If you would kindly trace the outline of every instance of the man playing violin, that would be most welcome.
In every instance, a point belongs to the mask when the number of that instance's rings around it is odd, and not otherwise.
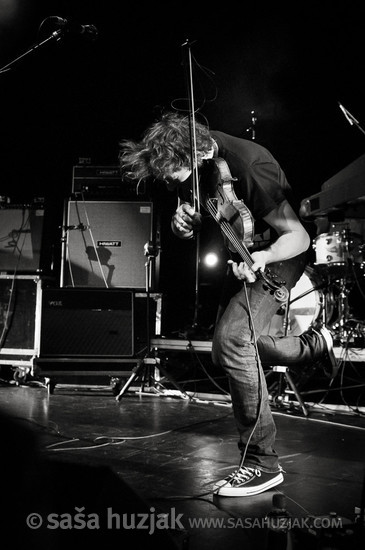
[[[337,371],[331,334],[324,325],[312,326],[300,336],[275,337],[265,334],[265,328],[279,308],[276,292],[271,292],[261,275],[271,270],[283,280],[288,291],[293,288],[303,273],[306,265],[306,253],[310,244],[310,237],[297,216],[291,188],[281,167],[268,150],[256,142],[211,130],[199,121],[195,125],[195,157],[191,153],[191,124],[190,117],[176,113],[167,113],[158,121],[149,126],[140,141],[123,140],[120,145],[120,162],[123,173],[126,177],[137,180],[152,178],[166,183],[168,189],[177,191],[178,203],[171,224],[173,233],[181,239],[191,239],[201,226],[201,217],[194,206],[190,183],[192,172],[197,168],[202,177],[202,186],[207,180],[204,176],[204,171],[216,161],[223,160],[232,176],[232,192],[252,217],[255,227],[249,262],[243,260],[232,250],[219,304],[212,344],[212,357],[214,364],[222,367],[228,378],[234,416],[239,437],[238,446],[241,457],[237,469],[226,478],[215,483],[212,491],[221,496],[247,496],[259,494],[283,482],[283,473],[275,447],[276,428],[270,406],[263,366],[277,365],[298,366],[321,362],[327,375],[332,378]]]

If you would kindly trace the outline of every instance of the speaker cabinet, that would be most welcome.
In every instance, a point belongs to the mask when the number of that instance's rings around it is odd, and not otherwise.
[[[42,240],[44,216],[44,209],[30,208],[26,206],[19,206],[17,207],[7,207],[0,210],[0,255],[1,261],[0,270],[2,273],[15,272],[18,274],[25,273],[36,273],[40,268],[40,263]]]
[[[36,276],[25,275],[21,276],[0,276],[0,332],[1,336],[0,349],[0,364],[21,365],[24,363],[32,364],[32,358],[37,355],[39,351],[40,321],[42,285],[41,280]]]
[[[81,361],[89,359],[95,360],[128,358],[136,356],[143,357],[147,351],[148,339],[160,333],[161,306],[162,298],[160,294],[150,294],[148,303],[146,293],[117,289],[44,288],[42,292],[42,305],[40,339],[40,358],[74,358]]]
[[[133,291],[120,291],[115,289],[44,289],[42,296],[42,306],[40,352],[40,357],[65,357],[104,358],[131,357],[134,353],[133,300]]]
[[[66,216],[64,245],[61,287],[87,287],[144,289],[146,285],[146,265],[145,246],[152,239],[153,221],[153,207],[151,202],[99,201],[68,201]]]

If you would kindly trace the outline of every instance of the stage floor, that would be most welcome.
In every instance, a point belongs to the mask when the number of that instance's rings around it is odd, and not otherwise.
[[[143,386],[133,385],[118,399],[111,385],[79,383],[57,384],[52,394],[40,383],[21,385],[3,383],[0,387],[0,406],[3,429],[2,475],[10,488],[3,502],[2,521],[12,540],[32,548],[79,548],[89,542],[102,544],[106,548],[130,548],[133,543],[145,548],[200,550],[269,549],[266,515],[272,508],[274,494],[283,494],[294,523],[290,531],[295,548],[323,548],[331,542],[333,548],[356,548],[360,530],[355,525],[356,508],[362,505],[364,485],[365,416],[352,410],[337,410],[321,403],[311,407],[306,418],[300,410],[272,408],[277,427],[277,448],[285,474],[284,484],[255,497],[230,498],[213,496],[212,487],[215,481],[224,477],[238,465],[237,436],[230,404],[225,394],[192,393],[141,391]],[[317,519],[317,529],[308,531],[310,515]],[[43,522],[42,528],[35,528],[40,517]],[[330,524],[334,517],[341,523]],[[84,514],[82,523],[76,514]],[[34,523],[26,527],[26,518]]]

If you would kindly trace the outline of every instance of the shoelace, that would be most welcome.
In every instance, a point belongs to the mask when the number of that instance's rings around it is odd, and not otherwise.
[[[245,467],[243,467],[231,474],[228,479],[240,483],[247,481],[255,475],[259,477],[261,476],[261,471],[257,469]]]

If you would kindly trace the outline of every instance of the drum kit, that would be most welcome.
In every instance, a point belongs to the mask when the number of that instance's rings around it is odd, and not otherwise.
[[[365,319],[362,314],[365,297],[365,244],[362,234],[351,231],[350,224],[344,223],[342,224],[332,224],[329,233],[319,234],[314,240],[313,247],[316,257],[314,268],[322,278],[325,285],[323,289],[324,297],[324,307],[322,320],[331,331],[336,344],[350,344],[354,347],[364,347],[365,331]]]
[[[315,253],[315,260],[312,264],[307,266],[302,276],[290,294],[288,313],[285,317],[280,309],[270,325],[269,334],[279,336],[286,334],[295,335],[300,335],[312,325],[323,324],[331,331],[335,345],[350,345],[354,347],[365,347],[365,319],[360,311],[364,310],[365,292],[365,242],[360,234],[352,232],[348,224],[331,224],[329,233],[320,233],[314,240],[312,246]],[[286,316],[286,323],[282,322]]]

